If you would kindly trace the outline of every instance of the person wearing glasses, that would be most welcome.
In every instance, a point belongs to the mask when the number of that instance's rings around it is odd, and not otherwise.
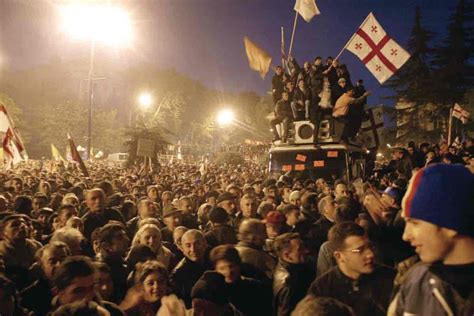
[[[373,246],[362,227],[353,222],[343,222],[336,225],[333,229],[330,240],[334,250],[333,254],[337,262],[337,266],[315,279],[307,292],[317,297],[331,297],[337,299],[351,307],[354,311],[356,315],[386,315],[395,276],[395,271],[390,268],[376,264]]]

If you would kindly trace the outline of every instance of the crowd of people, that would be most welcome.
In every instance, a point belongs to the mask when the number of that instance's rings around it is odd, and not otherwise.
[[[341,64],[338,60],[328,56],[324,65],[320,56],[315,58],[313,63],[305,62],[302,69],[298,64],[294,57],[290,56],[287,66],[287,73],[282,66],[277,66],[272,81],[272,93],[275,106],[275,116],[270,122],[274,137],[274,141],[281,141],[285,144],[288,140],[288,134],[292,121],[308,120],[314,123],[318,130],[321,118],[329,118],[334,121],[333,134],[338,136],[345,143],[354,142],[362,122],[364,110],[364,106],[367,102],[367,97],[370,93],[366,91],[361,79],[357,80],[356,85],[352,83],[350,74],[345,64]],[[275,126],[282,124],[281,135]]]
[[[294,178],[284,174],[272,178],[263,166],[249,161],[237,166],[193,163],[176,161],[164,164],[147,173],[139,172],[140,167],[110,167],[97,162],[88,165],[90,177],[85,178],[78,169],[58,163],[29,162],[0,173],[0,314],[9,316],[36,315],[289,315],[472,315],[474,310],[474,145],[470,138],[460,154],[449,148],[410,144],[405,148],[395,148],[392,162],[365,181],[361,179],[317,180]]]

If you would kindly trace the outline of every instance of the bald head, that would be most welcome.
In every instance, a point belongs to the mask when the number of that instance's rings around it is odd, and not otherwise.
[[[200,231],[195,229],[191,229],[184,233],[181,239],[181,248],[185,257],[194,262],[203,262],[206,252],[207,246],[206,240],[204,234]]]

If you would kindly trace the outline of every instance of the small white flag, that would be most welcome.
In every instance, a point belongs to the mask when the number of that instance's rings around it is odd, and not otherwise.
[[[306,22],[310,22],[313,17],[320,14],[320,12],[317,6],[316,5],[315,0],[296,0],[294,8],[294,10],[298,12],[303,18]]]

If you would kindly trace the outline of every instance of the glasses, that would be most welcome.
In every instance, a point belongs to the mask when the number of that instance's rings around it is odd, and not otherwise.
[[[355,249],[346,249],[342,251],[348,251],[352,253],[361,255],[365,253],[366,253],[367,249],[368,250],[374,251],[375,250],[375,246],[374,244],[370,242]]]

